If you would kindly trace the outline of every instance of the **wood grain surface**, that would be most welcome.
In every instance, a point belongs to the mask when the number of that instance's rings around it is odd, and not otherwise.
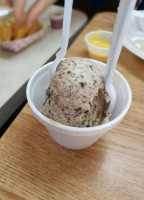
[[[66,149],[56,144],[47,131],[33,116],[27,104],[25,107],[1,139],[0,144],[0,200],[144,200],[144,97],[143,93],[144,89],[144,61],[134,55],[123,47],[119,60],[117,68],[127,79],[131,87],[133,95],[133,99],[131,107],[128,113],[122,122],[116,127],[107,133],[92,146],[86,149],[77,151]],[[88,57],[86,46],[84,42],[84,35],[90,31],[100,29],[108,30],[112,31],[114,21],[116,14],[107,12],[97,14],[78,37],[69,49],[66,56],[69,57],[75,56]]]

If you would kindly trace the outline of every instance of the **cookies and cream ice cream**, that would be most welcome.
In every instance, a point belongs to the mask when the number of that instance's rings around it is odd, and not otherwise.
[[[72,58],[68,58],[60,62],[57,68],[56,72],[48,89],[46,93],[46,99],[44,103],[42,113],[46,116],[62,124],[75,127],[89,127],[98,125],[102,124],[105,117],[106,117],[106,113],[108,105],[110,99],[104,88],[104,73],[98,65],[94,62],[90,60],[85,58],[74,57]]]

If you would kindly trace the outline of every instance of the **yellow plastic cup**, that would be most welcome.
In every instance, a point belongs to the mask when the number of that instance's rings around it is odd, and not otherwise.
[[[96,31],[89,32],[85,37],[85,40],[88,50],[90,58],[106,63],[107,61],[110,45],[112,36],[112,32],[100,30]]]

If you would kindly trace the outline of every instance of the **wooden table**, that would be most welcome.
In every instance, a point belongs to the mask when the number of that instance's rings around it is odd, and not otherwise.
[[[123,49],[118,64],[117,68],[126,78],[130,84],[133,94],[133,101],[130,109],[124,120],[118,126],[107,133],[97,142],[89,148],[77,151],[66,149],[58,145],[50,136],[45,128],[35,119],[30,110],[28,105],[25,107],[1,139],[0,146],[0,199],[5,200],[79,200],[144,200],[144,109],[144,97],[143,93],[144,85],[144,61],[134,55],[124,48]],[[74,56],[88,57],[88,55],[84,41],[84,35],[91,30],[99,29],[103,29],[112,31],[112,29],[116,14],[107,12],[96,15],[80,35],[67,52],[67,57]]]

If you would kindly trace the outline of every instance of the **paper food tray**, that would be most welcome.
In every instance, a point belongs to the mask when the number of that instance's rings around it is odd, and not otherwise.
[[[27,37],[22,38],[22,39],[5,42],[1,42],[0,45],[0,47],[7,49],[14,52],[18,52],[23,49],[30,45],[31,44],[38,40],[43,36],[46,31],[48,26],[45,24],[43,24],[41,29],[37,32]]]

